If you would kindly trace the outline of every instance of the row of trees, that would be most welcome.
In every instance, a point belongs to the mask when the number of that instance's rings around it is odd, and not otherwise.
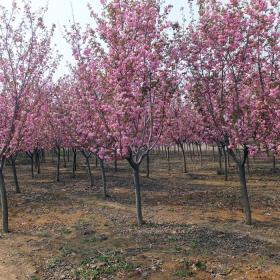
[[[64,77],[55,83],[52,78],[59,57],[53,50],[51,43],[54,27],[49,30],[44,24],[44,8],[40,14],[32,12],[28,3],[21,9],[14,3],[11,12],[1,7],[0,46],[0,160],[0,185],[3,225],[3,231],[8,232],[8,212],[6,191],[3,174],[3,166],[7,158],[13,159],[19,152],[26,152],[32,157],[42,150],[57,149],[57,156],[65,148],[81,151],[87,161],[89,175],[90,171],[89,157],[93,154],[102,162],[114,159],[126,159],[133,172],[135,191],[137,220],[139,225],[143,223],[139,169],[144,158],[157,146],[170,146],[176,144],[182,149],[184,160],[184,171],[187,172],[184,143],[216,144],[235,161],[239,170],[242,199],[247,224],[251,224],[251,213],[245,173],[245,164],[249,154],[268,149],[275,153],[280,152],[279,132],[280,119],[279,56],[280,52],[279,35],[279,1],[267,0],[231,0],[227,5],[217,0],[199,1],[200,13],[198,19],[187,26],[168,21],[172,6],[165,6],[159,0],[139,1],[112,0],[102,2],[102,14],[96,14],[94,8],[90,8],[93,24],[88,26],[84,32],[76,22],[64,35],[71,46],[75,62]],[[22,14],[22,21],[17,20]]]

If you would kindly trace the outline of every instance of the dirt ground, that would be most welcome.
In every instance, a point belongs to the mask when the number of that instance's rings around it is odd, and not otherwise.
[[[212,156],[204,156],[202,168],[198,159],[192,161],[188,160],[188,174],[183,174],[180,155],[172,153],[170,173],[164,155],[151,155],[151,178],[145,178],[144,162],[141,179],[143,194],[143,213],[146,224],[140,228],[136,225],[134,201],[131,173],[126,162],[119,162],[118,172],[114,172],[112,165],[107,166],[108,186],[110,197],[105,199],[102,197],[100,169],[91,161],[94,171],[95,189],[90,189],[85,166],[80,158],[76,179],[71,178],[70,165],[62,169],[61,183],[54,182],[55,174],[55,164],[49,157],[46,163],[42,164],[42,172],[32,180],[28,163],[19,165],[18,171],[22,194],[15,193],[9,165],[5,175],[8,189],[10,216],[10,233],[0,237],[0,280],[79,279],[149,279],[153,280],[178,279],[249,279],[276,280],[280,279],[280,175],[270,172],[270,162],[265,160],[251,161],[251,168],[248,180],[254,222],[252,226],[244,225],[240,200],[238,180],[234,166],[231,162],[229,181],[225,182],[223,176],[216,174],[217,164],[212,162]]]

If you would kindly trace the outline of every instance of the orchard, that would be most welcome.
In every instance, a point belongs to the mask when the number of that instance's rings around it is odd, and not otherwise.
[[[0,280],[21,279],[211,279],[280,279],[280,170],[277,165],[280,148],[280,2],[276,0],[213,0],[185,1],[183,11],[188,11],[190,20],[177,21],[172,14],[176,7],[159,0],[101,0],[97,10],[96,1],[89,1],[88,8],[89,20],[86,25],[79,23],[79,11],[72,10],[71,24],[63,28],[47,24],[48,8],[34,9],[32,1],[16,1],[0,7],[0,195],[1,212],[0,259]],[[64,70],[58,70],[65,54],[55,43],[55,32],[61,32],[72,56]]]

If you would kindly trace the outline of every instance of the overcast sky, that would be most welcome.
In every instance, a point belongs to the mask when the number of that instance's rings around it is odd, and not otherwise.
[[[31,0],[32,6],[35,9],[44,6],[48,3],[49,10],[46,16],[46,20],[49,25],[56,24],[56,31],[54,39],[54,43],[56,44],[59,51],[64,57],[58,72],[62,72],[64,68],[67,61],[71,61],[71,51],[68,44],[65,41],[62,34],[64,29],[64,25],[69,25],[72,21],[72,10],[71,5],[73,8],[74,16],[76,22],[83,24],[89,23],[93,20],[90,19],[89,12],[87,7],[87,3],[90,3],[91,6],[97,10],[95,11],[100,11],[100,5],[99,0]],[[166,0],[166,4],[170,4],[174,6],[173,10],[170,16],[172,21],[181,21],[182,15],[181,7],[185,8],[184,12],[186,17],[189,16],[187,0]],[[0,0],[0,4],[8,8],[11,6],[12,0]],[[19,0],[16,2],[20,3],[23,1]]]

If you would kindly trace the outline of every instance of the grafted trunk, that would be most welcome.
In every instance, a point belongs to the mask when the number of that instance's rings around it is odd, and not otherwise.
[[[170,164],[170,149],[171,148],[167,147],[167,157],[168,169],[169,173],[171,169]]]
[[[224,172],[223,173],[222,162],[222,149],[218,144],[218,148],[219,162],[219,168],[217,172],[218,175],[222,175]]]
[[[201,144],[197,145],[199,146],[199,152],[200,164],[201,168],[203,164],[202,152],[202,149]],[[207,151],[207,148],[206,149]]]
[[[118,170],[117,154],[116,150],[114,153],[114,171],[117,172]]]
[[[107,183],[105,169],[104,164],[104,160],[100,159],[100,165],[102,177],[103,193],[105,198],[109,197],[109,196],[107,192]]]
[[[64,168],[68,167],[66,165],[66,152],[64,147],[63,149],[63,158]]]
[[[73,151],[72,167],[72,177],[75,178],[76,176],[76,172],[75,174],[76,168],[76,149],[71,150]]]
[[[16,166],[16,162],[15,157],[11,157],[11,161],[13,176],[16,189],[16,193],[20,193],[21,192],[20,189],[18,180]]]
[[[26,152],[26,155],[30,158],[31,170],[31,175],[33,179],[34,177],[34,153],[32,152]]]
[[[182,151],[183,157],[183,165],[184,173],[187,173],[187,169],[186,156],[184,147],[182,143],[180,141],[178,145],[180,146],[180,147]]]
[[[143,220],[142,207],[141,194],[141,190],[139,172],[139,165],[138,165],[133,168],[133,175],[135,191],[136,206],[137,222],[139,226],[143,225]]]
[[[212,149],[213,162],[217,161],[216,160],[215,153],[215,147],[213,144]]]
[[[37,173],[39,174],[41,173],[40,164],[40,152],[37,148],[35,151],[35,164],[37,169]]]
[[[56,177],[56,181],[59,182],[60,180],[60,148],[61,147],[57,146],[57,164]]]
[[[136,210],[137,222],[138,226],[140,226],[144,224],[143,216],[142,211],[141,189],[140,180],[140,175],[139,168],[140,170],[140,165],[143,159],[143,155],[141,158],[137,163],[133,160],[132,156],[131,156],[128,158],[127,159],[132,169],[133,173],[133,178],[135,194],[135,200]]]
[[[227,153],[226,148],[223,144],[222,146],[222,149],[224,157],[224,171],[225,181],[228,181],[228,166]]]
[[[87,171],[89,178],[91,188],[93,187],[94,183],[93,177],[91,169],[90,162],[91,153],[86,154],[88,153],[84,152],[83,150],[82,153],[86,160],[87,170]]]
[[[273,170],[276,170],[276,158],[274,154],[273,155],[273,162],[272,160],[273,166]]]
[[[146,156],[146,177],[149,178],[150,176],[150,158],[149,151]]]
[[[232,149],[229,149],[229,152],[233,159],[237,165],[239,172],[240,186],[242,201],[244,211],[245,215],[245,220],[246,224],[251,225],[252,223],[251,211],[249,198],[247,186],[246,175],[245,165],[248,157],[248,150],[246,146],[243,150],[243,159],[239,160]]]
[[[8,206],[6,188],[3,174],[3,170],[5,162],[5,158],[4,157],[1,159],[0,168],[0,188],[1,202],[2,220],[2,229],[4,233],[7,233],[9,228],[8,215]]]

